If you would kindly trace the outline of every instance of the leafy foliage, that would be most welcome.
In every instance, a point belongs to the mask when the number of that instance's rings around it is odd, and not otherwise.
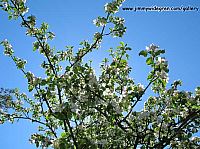
[[[105,5],[105,10],[106,16],[98,17],[93,22],[101,31],[94,34],[93,42],[83,41],[80,43],[81,47],[75,55],[74,48],[69,46],[63,51],[57,51],[47,43],[55,38],[55,34],[49,30],[48,24],[42,23],[40,27],[36,27],[36,17],[32,15],[26,17],[26,13],[28,9],[24,0],[1,0],[0,5],[8,14],[8,19],[22,19],[21,25],[26,29],[26,35],[35,38],[33,45],[33,51],[37,51],[45,57],[45,61],[41,64],[41,68],[45,70],[46,77],[43,78],[36,76],[31,72],[26,70],[26,61],[15,56],[13,48],[8,40],[1,41],[1,45],[5,47],[4,54],[12,58],[18,69],[22,71],[28,82],[28,91],[34,93],[34,99],[30,98],[24,93],[20,93],[19,90],[12,91],[0,89],[0,123],[2,124],[6,121],[14,122],[20,119],[29,120],[39,124],[38,132],[31,136],[30,141],[38,147],[52,147],[56,149],[73,148],[160,148],[168,147],[177,148],[197,148],[199,145],[200,138],[195,136],[199,129],[200,117],[200,87],[197,87],[194,93],[185,91],[180,91],[177,87],[181,85],[181,81],[175,81],[168,89],[166,86],[168,82],[168,62],[162,55],[166,51],[153,44],[147,47],[138,54],[146,58],[146,64],[152,68],[147,78],[149,84],[145,87],[141,84],[135,84],[135,82],[130,76],[131,68],[128,64],[129,55],[126,52],[132,49],[122,41],[116,48],[111,48],[109,54],[110,58],[105,58],[101,64],[101,74],[97,77],[90,63],[83,63],[83,57],[96,49],[98,49],[104,36],[122,37],[126,30],[124,23],[124,19],[115,15],[124,0],[115,0]],[[143,110],[139,111],[135,111],[134,109],[138,102],[142,100],[144,94],[150,86],[155,95],[148,98],[145,103]],[[61,66],[62,60],[70,64],[65,67]],[[105,28],[110,25],[109,32],[105,34]]]

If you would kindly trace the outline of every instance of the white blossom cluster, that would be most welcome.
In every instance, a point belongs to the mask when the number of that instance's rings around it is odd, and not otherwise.
[[[150,44],[150,46],[146,46],[146,50],[149,52],[150,51],[156,52],[158,49],[160,47],[153,44]]]
[[[97,26],[98,27],[106,25],[107,21],[105,17],[98,17],[98,18],[93,20],[93,24]]]
[[[106,3],[104,7],[106,12],[111,13],[115,13],[119,11],[119,7],[121,6],[124,1],[125,0],[115,0],[115,1],[108,3]]]
[[[4,54],[8,56],[12,56],[14,52],[12,48],[12,46],[6,38],[5,40],[1,42],[2,43],[0,44],[4,46]]]

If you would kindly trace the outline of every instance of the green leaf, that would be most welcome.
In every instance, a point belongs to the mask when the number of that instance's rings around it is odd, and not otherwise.
[[[132,49],[130,47],[126,47],[126,50],[129,51]]]
[[[121,46],[124,47],[125,45],[125,43],[124,42],[120,42]]]
[[[161,54],[164,54],[165,52],[165,50],[159,50],[155,52],[155,56],[157,56]]]
[[[41,86],[45,86],[47,83],[48,82],[44,79],[43,79],[40,84]]]
[[[12,19],[12,15],[9,15],[8,18],[10,21]]]
[[[35,142],[37,149],[39,146],[39,142],[37,141]]]
[[[192,137],[192,133],[188,133],[188,138]]]
[[[34,42],[33,45],[33,51],[37,51],[35,50],[39,49],[39,42]]]
[[[33,90],[34,86],[33,85],[29,85],[28,88],[29,92],[31,92]]]
[[[151,57],[147,58],[146,63],[148,65],[150,65],[154,63],[153,59],[154,58]]]
[[[193,104],[192,109],[200,110],[200,106],[196,105],[194,105]]]
[[[46,31],[48,29],[49,25],[47,23],[43,22],[41,25],[41,30]]]
[[[146,50],[142,50],[141,52],[140,50],[139,56],[141,56],[141,55],[145,57],[147,57],[147,53],[148,54]]]
[[[167,68],[163,68],[163,69],[167,74],[169,71],[169,69]]]
[[[61,135],[62,138],[68,137],[67,136],[66,132],[62,132]]]
[[[67,119],[69,115],[67,115],[61,112],[54,112],[53,114],[55,118],[59,119],[60,120],[66,120]]]
[[[127,61],[125,59],[121,59],[120,62],[124,64],[125,63],[126,65]]]
[[[160,50],[160,53],[163,54],[165,53],[165,50]]]

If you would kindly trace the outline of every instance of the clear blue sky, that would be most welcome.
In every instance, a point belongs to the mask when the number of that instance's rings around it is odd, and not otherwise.
[[[177,79],[183,80],[183,85],[182,89],[192,91],[200,84],[200,57],[200,11],[176,12],[137,12],[120,10],[120,11],[117,15],[124,17],[126,21],[127,31],[123,39],[112,38],[105,38],[101,49],[90,55],[90,59],[93,59],[93,64],[98,75],[99,62],[106,56],[108,48],[117,46],[120,41],[124,41],[134,49],[130,52],[130,64],[133,68],[132,75],[136,82],[142,82],[143,84],[147,84],[145,77],[147,76],[148,68],[145,64],[145,59],[138,56],[138,52],[146,46],[152,43],[159,45],[162,48],[166,49],[165,57],[168,58],[170,71],[169,75],[170,79],[170,83]],[[98,1],[90,0],[79,1],[81,0],[62,0],[58,1],[48,0],[28,0],[29,12],[37,17],[37,23],[46,22],[50,24],[50,30],[56,34],[56,39],[50,44],[58,49],[63,50],[66,45],[71,45],[78,47],[79,42],[85,39],[92,41],[92,36],[98,29],[92,24],[92,20],[99,16],[105,15],[103,9],[104,4],[109,1],[105,0]],[[25,30],[20,27],[20,21],[8,21],[6,12],[0,11],[0,40],[7,38],[12,44],[17,55],[28,60],[27,69],[38,75],[42,75],[42,72],[39,68],[41,60],[41,56],[32,52],[32,42],[35,40],[25,36]],[[21,121],[13,125],[7,123],[4,125],[0,125],[0,149],[31,149],[35,147],[28,142],[29,135],[36,131],[35,127],[28,122]],[[17,70],[11,60],[3,55],[3,47],[0,47],[0,87],[11,88],[19,87],[22,92],[27,92],[26,84],[27,84],[21,72]],[[123,7],[146,6],[194,6],[200,8],[200,4],[199,0],[128,0],[124,3]]]

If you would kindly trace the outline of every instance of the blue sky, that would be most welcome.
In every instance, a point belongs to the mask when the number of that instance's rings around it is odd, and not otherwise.
[[[99,71],[99,64],[104,57],[108,56],[107,50],[111,47],[117,47],[120,41],[123,41],[129,45],[133,49],[130,53],[130,65],[134,68],[131,74],[135,81],[147,84],[146,79],[149,70],[145,63],[145,59],[138,56],[139,51],[143,49],[147,46],[152,43],[159,45],[162,48],[166,50],[165,56],[169,62],[170,73],[169,74],[170,79],[168,83],[173,83],[173,80],[179,79],[183,80],[183,85],[181,89],[192,91],[194,90],[196,86],[200,86],[200,68],[199,70],[200,60],[199,58],[200,54],[200,41],[200,11],[174,12],[137,12],[120,10],[120,12],[116,14],[126,19],[127,32],[123,38],[114,38],[106,37],[103,41],[102,48],[87,57],[93,60],[93,65],[95,68],[98,75]],[[92,35],[99,30],[92,24],[92,20],[99,16],[105,16],[103,9],[103,7],[107,0],[96,1],[92,0],[86,0],[82,1],[78,0],[62,0],[58,1],[48,0],[27,0],[27,4],[29,7],[29,14],[36,15],[38,25],[42,22],[47,22],[50,26],[50,30],[56,34],[55,40],[51,42],[51,45],[56,47],[59,50],[64,50],[65,45],[72,45],[77,47],[80,42],[86,39],[92,42]],[[7,38],[12,44],[17,56],[24,58],[28,61],[27,70],[30,70],[37,75],[42,75],[42,72],[39,67],[42,57],[37,52],[33,53],[32,50],[32,45],[33,39],[25,36],[25,30],[20,27],[20,21],[18,20],[8,21],[6,12],[0,11],[0,40]],[[0,125],[0,148],[5,149],[19,149],[26,148],[31,149],[35,147],[28,142],[29,135],[36,131],[35,127],[28,122],[21,121],[13,125],[7,123],[4,125]],[[3,55],[3,47],[0,47],[0,87],[11,88],[19,87],[22,92],[27,92],[26,81],[21,72],[16,69],[12,61],[7,57]],[[128,0],[123,5],[123,7],[148,6],[189,6],[200,7],[200,2],[196,0]]]

